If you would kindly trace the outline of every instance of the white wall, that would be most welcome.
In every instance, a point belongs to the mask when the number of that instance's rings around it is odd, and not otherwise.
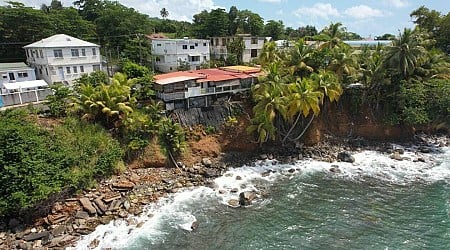
[[[29,69],[21,69],[8,70],[0,71],[0,87],[3,87],[3,83],[6,83],[14,81],[16,82],[37,80],[36,79],[34,69],[29,68]],[[14,80],[11,79],[10,73],[14,74]],[[27,73],[26,74],[25,78],[23,73]]]
[[[27,59],[30,64],[36,69],[36,74],[38,79],[42,79],[51,84],[55,82],[67,81],[71,83],[83,74],[88,74],[94,71],[94,65],[97,65],[99,70],[102,70],[101,59],[99,47],[69,47],[65,48],[29,48],[27,55],[36,55],[36,53],[29,52],[33,50],[40,54],[39,50],[43,50],[43,58],[29,57]],[[62,50],[62,58],[54,56],[54,50]],[[78,49],[79,56],[72,56],[72,49]],[[84,48],[85,55],[81,52]],[[96,54],[93,53],[93,49],[95,49]]]

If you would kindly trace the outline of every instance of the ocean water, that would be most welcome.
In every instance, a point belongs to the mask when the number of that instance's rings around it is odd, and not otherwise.
[[[308,160],[289,165],[279,164],[275,161],[261,161],[249,166],[233,168],[216,180],[214,188],[200,187],[184,190],[147,207],[141,216],[116,221],[100,226],[91,234],[83,237],[73,249],[90,249],[89,244],[96,239],[100,241],[97,249],[238,249],[450,249],[450,148],[441,148],[439,152],[427,154],[419,154],[409,150],[403,155],[409,159],[398,161],[390,159],[388,154],[371,151],[354,153],[355,163],[330,163]],[[239,193],[248,190],[258,191],[258,198],[248,207],[232,207],[227,204],[230,199],[238,199]],[[339,165],[339,173],[330,172],[331,165]],[[196,220],[198,228],[191,231],[191,225]],[[420,156],[427,162],[413,162]],[[268,176],[261,174],[271,170]]]

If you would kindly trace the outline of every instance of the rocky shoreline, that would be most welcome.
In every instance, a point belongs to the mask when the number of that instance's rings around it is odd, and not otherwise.
[[[399,160],[426,161],[420,154],[434,152],[440,147],[449,146],[449,137],[433,137],[417,136],[414,141],[398,146],[388,143],[369,142],[359,138],[349,140],[340,138],[327,137],[325,141],[315,146],[307,147],[300,144],[288,150],[275,147],[262,148],[258,153],[244,153],[240,152],[224,153],[214,159],[204,158],[198,163],[191,166],[183,166],[182,162],[178,168],[142,168],[130,169],[120,175],[101,182],[95,189],[87,190],[75,197],[70,198],[55,203],[46,217],[38,218],[33,225],[23,225],[19,218],[14,218],[0,225],[0,249],[63,249],[74,244],[83,235],[90,234],[98,225],[106,224],[115,219],[126,219],[130,215],[138,215],[143,212],[143,207],[170,193],[178,192],[181,188],[197,186],[211,186],[214,179],[222,175],[229,167],[250,164],[256,161],[276,158],[279,162],[290,163],[304,159],[311,159],[330,162],[339,161],[354,162],[351,152],[363,150],[375,150],[390,154],[392,159]],[[240,193],[240,201],[234,201],[233,206],[244,206],[250,204],[255,195],[250,192]],[[414,148],[417,153],[417,159],[405,159],[402,155],[406,148]],[[339,172],[338,167],[332,167],[329,172]],[[99,243],[94,240],[90,246],[94,248]],[[136,223],[131,220],[126,223]],[[194,230],[197,225],[193,224]],[[139,227],[143,225],[135,225]]]

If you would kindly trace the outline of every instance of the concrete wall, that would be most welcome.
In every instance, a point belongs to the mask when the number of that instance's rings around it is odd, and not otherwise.
[[[14,105],[23,104],[40,101],[44,101],[47,96],[52,94],[52,90],[47,88],[48,89],[40,89],[36,91],[34,90],[23,92],[10,93],[0,94],[1,102],[3,106],[9,106]]]

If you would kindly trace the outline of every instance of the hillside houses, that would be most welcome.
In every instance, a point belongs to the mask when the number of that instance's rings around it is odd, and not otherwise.
[[[24,46],[28,64],[35,69],[37,79],[43,79],[49,84],[60,82],[67,84],[72,84],[74,80],[78,78],[83,74],[88,74],[95,71],[102,70],[100,50],[100,46],[74,37],[63,34],[58,34]]]
[[[244,91],[249,90],[251,86],[257,82],[258,77],[261,73],[260,68],[243,66],[231,66],[214,69],[206,69],[190,71],[184,71],[168,73],[154,76],[154,88],[157,93],[157,97],[164,102],[166,110],[171,110],[184,108],[187,109],[195,107],[207,107],[213,104],[218,98]]]

